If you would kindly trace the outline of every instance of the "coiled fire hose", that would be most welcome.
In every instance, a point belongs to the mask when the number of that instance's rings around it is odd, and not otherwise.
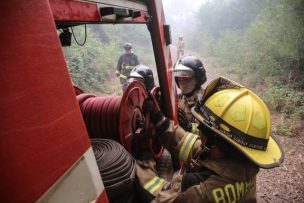
[[[108,195],[111,202],[132,202],[132,184],[134,180],[135,172],[134,166],[135,162],[129,152],[135,157],[139,157],[145,152],[150,151],[154,157],[159,160],[159,170],[160,174],[166,174],[168,166],[167,162],[170,157],[166,156],[162,157],[164,149],[159,143],[159,139],[148,132],[153,131],[153,126],[150,126],[150,116],[142,114],[142,106],[144,101],[148,96],[153,99],[155,104],[160,103],[159,96],[159,87],[153,88],[148,94],[142,84],[135,81],[130,83],[124,92],[123,96],[114,96],[98,97],[94,94],[82,93],[76,97],[89,135],[100,172],[102,178]],[[166,163],[162,164],[165,158]]]
[[[128,202],[132,202],[132,188],[135,177],[135,161],[132,157],[124,148],[124,147],[115,141],[107,139],[94,138],[96,139],[91,139],[92,146],[97,163],[104,185],[108,196],[111,202]]]
[[[124,92],[123,96],[115,96],[97,97],[96,95],[87,93],[81,94],[76,96],[88,133],[90,138],[103,138],[115,140],[121,144],[133,155],[135,155],[134,147],[139,148],[135,143],[137,139],[142,138],[145,131],[149,125],[148,116],[142,114],[142,105],[144,101],[148,96],[143,84],[137,81],[132,81],[128,86]],[[142,144],[141,146],[147,146],[157,159],[161,156],[164,150],[157,139],[147,137],[147,142]],[[151,97],[157,93],[159,88],[155,88],[149,93]]]

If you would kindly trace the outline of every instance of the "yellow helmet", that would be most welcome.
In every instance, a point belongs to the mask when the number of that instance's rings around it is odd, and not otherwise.
[[[203,104],[195,106],[192,110],[193,115],[199,120],[201,124],[210,129],[219,136],[228,142],[261,168],[271,168],[279,165],[284,159],[284,153],[277,139],[271,135],[271,120],[269,110],[261,99],[255,94],[249,90],[234,82],[230,82],[234,85],[229,85],[229,79],[221,78],[218,80],[210,84],[213,88],[207,88],[205,99],[203,96]],[[224,86],[220,84],[225,84]]]

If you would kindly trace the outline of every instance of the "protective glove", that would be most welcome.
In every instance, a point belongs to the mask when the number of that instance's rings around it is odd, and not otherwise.
[[[162,133],[165,129],[166,130],[169,125],[169,120],[165,117],[161,111],[157,110],[157,109],[152,99],[148,97],[144,100],[142,108],[142,113],[143,111],[144,115],[147,115],[147,113],[150,113],[150,117],[152,122],[155,126],[157,130],[158,133]]]
[[[143,114],[151,113],[151,114],[155,112],[156,110],[156,108],[155,108],[153,100],[148,97],[148,98],[145,99],[142,106],[142,110]]]
[[[192,128],[192,124],[189,120],[185,112],[185,111],[180,108],[178,108],[178,121],[180,126],[185,130],[191,132]]]
[[[117,69],[116,68],[115,74],[118,78],[120,75],[120,71]]]

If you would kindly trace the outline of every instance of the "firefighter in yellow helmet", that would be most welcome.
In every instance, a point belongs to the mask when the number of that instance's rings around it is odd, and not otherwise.
[[[144,103],[144,109],[151,113],[152,121],[156,126],[162,144],[170,151],[173,156],[177,156],[181,161],[187,164],[186,172],[173,178],[172,181],[168,182],[158,177],[154,170],[155,165],[153,160],[137,160],[136,173],[141,190],[142,198],[143,201],[161,202],[180,202],[184,203],[189,202],[193,203],[200,202],[256,202],[256,176],[260,168],[270,169],[279,165],[283,162],[284,154],[282,149],[277,139],[271,133],[271,123],[269,110],[260,98],[251,91],[236,83],[224,78],[220,78],[209,84],[203,96],[197,104],[192,110],[193,114],[200,122],[199,126],[200,132],[199,136],[185,131],[178,126],[174,126],[173,122],[163,116],[161,112],[154,111],[153,102],[147,99]]]

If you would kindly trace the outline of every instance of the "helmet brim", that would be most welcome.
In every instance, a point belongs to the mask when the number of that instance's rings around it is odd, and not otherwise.
[[[192,77],[196,74],[195,73],[191,68],[187,67],[180,63],[176,65],[174,69],[174,77]]]
[[[174,77],[179,78],[190,78],[194,77],[194,72],[188,71],[175,71],[174,73]]]
[[[135,78],[144,79],[142,75],[141,75],[135,71],[132,71],[128,77],[129,78]]]
[[[206,126],[226,141],[232,145],[248,158],[254,163],[260,167],[266,169],[273,168],[280,165],[284,160],[285,155],[281,145],[276,136],[272,135],[269,136],[269,139],[267,147],[265,151],[261,150],[253,149],[243,146],[239,144],[217,129],[211,126],[207,125]],[[191,110],[193,115],[198,121],[202,123],[206,123],[205,121],[206,119],[194,109],[196,108],[194,106]]]

